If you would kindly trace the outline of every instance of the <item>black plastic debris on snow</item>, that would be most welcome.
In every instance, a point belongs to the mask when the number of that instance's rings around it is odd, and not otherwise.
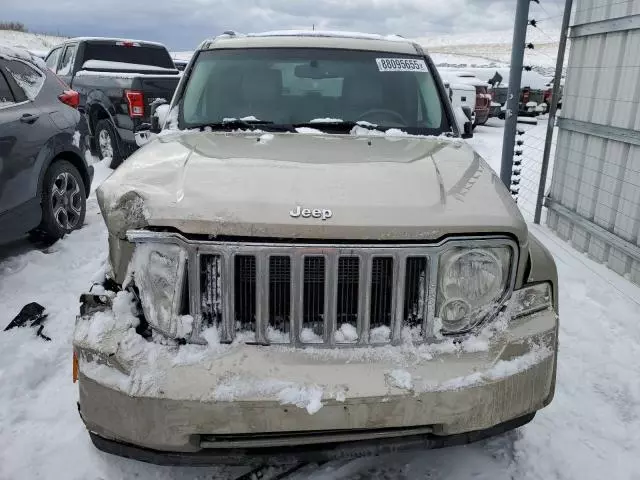
[[[32,302],[24,306],[18,314],[7,326],[4,331],[10,330],[16,327],[23,327],[28,326],[36,328],[37,327],[36,335],[42,338],[46,341],[51,341],[51,338],[43,334],[44,322],[48,316],[44,307],[36,302]]]
[[[290,465],[270,466],[265,465],[256,467],[256,468],[234,479],[235,480],[284,480],[294,473],[309,465],[307,462],[299,462]],[[318,466],[319,466],[326,462],[321,462]]]

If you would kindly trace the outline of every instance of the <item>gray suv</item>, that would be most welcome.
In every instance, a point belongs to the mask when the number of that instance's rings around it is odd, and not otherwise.
[[[253,35],[227,35],[203,43],[187,67],[171,103],[155,111],[164,126],[96,191],[109,234],[109,267],[106,279],[83,295],[74,337],[74,368],[79,385],[79,411],[95,445],[105,451],[150,462],[185,464],[279,462],[292,457],[318,460],[412,448],[434,448],[479,440],[523,425],[552,400],[555,384],[558,320],[558,289],[555,265],[550,253],[531,235],[514,201],[489,166],[460,137],[461,129],[433,63],[420,46],[398,37],[314,32],[277,32]]]
[[[84,152],[87,129],[86,122],[77,109],[79,98],[78,93],[70,89],[49,70],[42,60],[21,49],[0,45],[0,244],[14,240],[28,233],[39,240],[54,241],[83,226],[87,201],[94,169],[86,163]]]

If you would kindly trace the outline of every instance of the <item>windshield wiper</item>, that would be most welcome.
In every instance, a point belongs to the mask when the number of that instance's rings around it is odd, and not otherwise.
[[[314,128],[320,130],[330,131],[340,133],[348,133],[356,127],[361,127],[370,130],[386,131],[388,128],[376,126],[377,125],[362,121],[357,122],[355,121],[344,121],[340,120],[334,121],[326,120],[328,121],[316,121],[297,123],[292,126],[295,128]]]
[[[234,118],[230,119],[226,119],[221,122],[204,123],[195,125],[191,128],[198,128],[202,130],[210,127],[213,130],[222,130],[227,131],[241,128],[251,130],[262,129],[270,131],[291,131],[291,128],[283,125],[277,125],[270,121],[266,121],[255,119],[239,119]]]

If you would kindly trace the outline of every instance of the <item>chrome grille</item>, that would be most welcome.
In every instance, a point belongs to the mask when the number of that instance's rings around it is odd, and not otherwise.
[[[241,331],[246,340],[248,332],[254,332],[256,343],[337,344],[384,344],[401,338],[401,329],[405,326],[422,328],[427,319],[426,299],[428,287],[428,256],[410,257],[403,255],[378,255],[371,253],[344,253],[339,249],[321,248],[319,254],[291,253],[285,255],[268,252],[250,254],[198,254],[196,260],[200,265],[201,329],[213,325],[221,327],[221,340],[229,342]],[[224,301],[220,299],[221,285],[232,285],[223,295]],[[259,269],[265,272],[264,279],[258,274]],[[220,266],[225,262],[230,266],[225,269]],[[225,311],[229,321],[220,313]],[[224,278],[225,272],[229,275],[228,281]],[[264,269],[259,268],[262,263],[266,264]]]
[[[449,248],[458,246],[473,247],[507,246],[511,248],[513,261],[509,283],[513,289],[518,261],[517,244],[507,238],[470,238],[444,241],[434,245],[331,245],[238,243],[189,240],[179,234],[141,232],[135,236],[136,241],[150,241],[180,244],[187,252],[189,299],[189,312],[194,318],[194,330],[191,340],[204,342],[200,335],[201,330],[213,325],[218,326],[221,342],[232,342],[241,332],[243,340],[254,338],[257,344],[276,344],[311,345],[325,347],[400,343],[407,327],[414,341],[435,341],[435,307],[439,256]]]

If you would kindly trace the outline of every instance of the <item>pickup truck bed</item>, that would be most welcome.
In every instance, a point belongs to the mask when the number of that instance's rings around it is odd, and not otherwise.
[[[69,40],[49,53],[47,63],[58,76],[80,94],[79,110],[87,116],[92,150],[101,158],[112,157],[111,167],[116,167],[138,148],[135,141],[135,134],[142,124],[150,122],[150,106],[157,99],[164,99],[169,103],[182,73],[177,70],[166,48],[160,44],[116,39],[93,39],[81,38]]]

